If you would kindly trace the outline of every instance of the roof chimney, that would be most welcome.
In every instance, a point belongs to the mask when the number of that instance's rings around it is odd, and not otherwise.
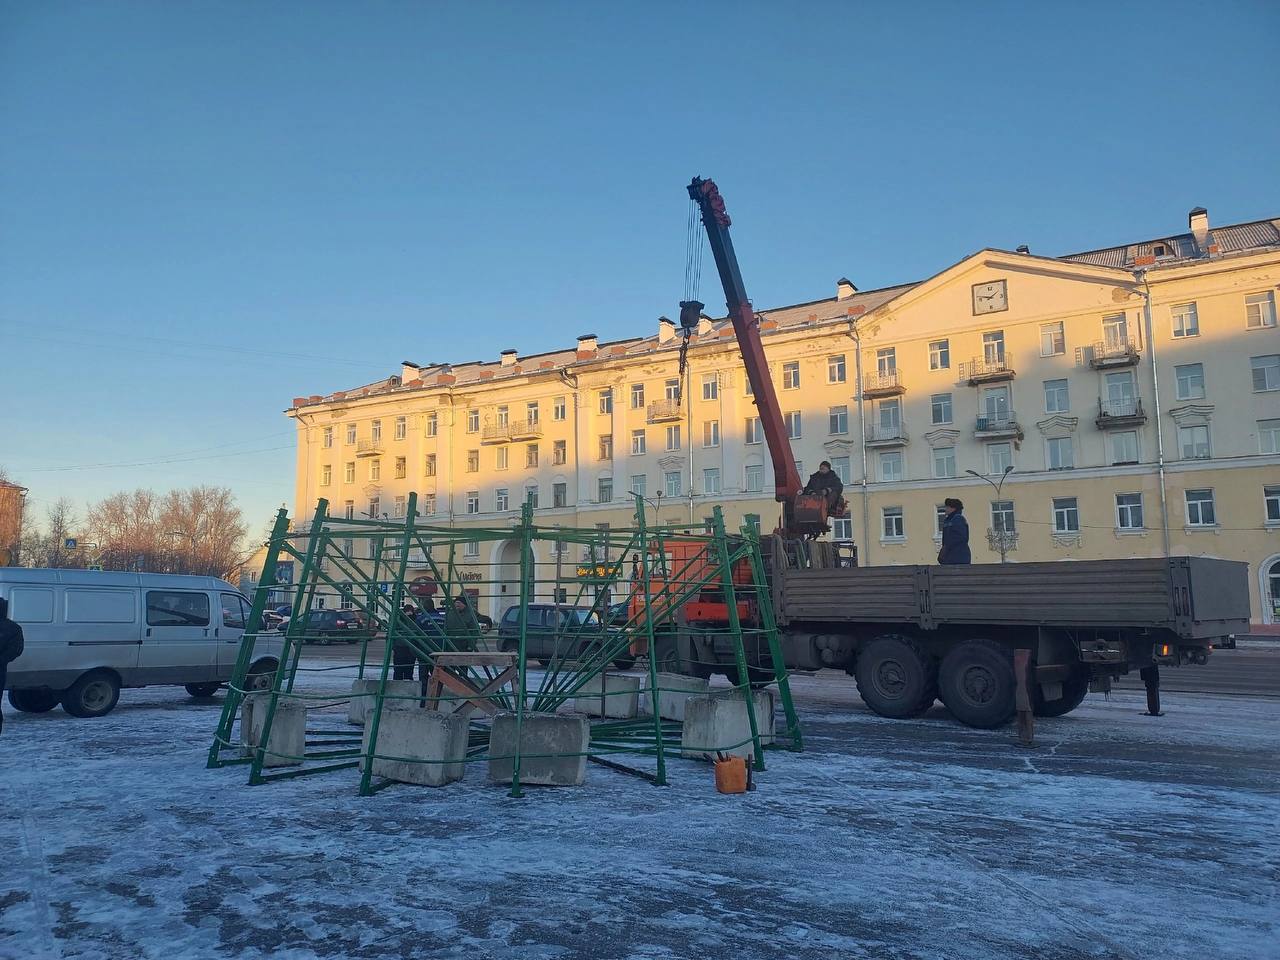
[[[1023,244],[1016,247],[1016,252],[1020,254],[1026,255],[1030,255],[1030,250],[1028,245]]]
[[[517,349],[507,349],[500,352],[500,362],[502,367],[506,367],[515,366],[517,359]]]
[[[1208,212],[1204,207],[1196,207],[1189,212],[1188,219],[1189,228],[1194,236],[1196,243],[1203,252],[1208,246],[1209,221]]]
[[[419,377],[420,365],[407,360],[402,360],[401,381],[406,383]]]
[[[671,341],[675,335],[675,322],[665,316],[658,317],[658,343],[663,344]]]
[[[713,326],[713,321],[703,313],[699,319],[697,330],[698,337],[704,337],[711,333]]]
[[[598,344],[598,339],[595,333],[581,335],[577,339],[577,359],[592,359],[596,355]]]
[[[837,281],[837,300],[842,300],[851,297],[858,292],[858,288],[847,278],[842,278]]]

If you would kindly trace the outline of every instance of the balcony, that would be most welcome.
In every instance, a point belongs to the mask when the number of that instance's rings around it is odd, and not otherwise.
[[[1099,412],[1095,421],[1098,428],[1104,430],[1140,426],[1146,422],[1147,417],[1139,397],[1115,399],[1099,399]]]
[[[647,422],[650,424],[673,421],[678,421],[682,419],[681,407],[679,401],[673,398],[651,402],[647,408]]]
[[[975,358],[967,362],[962,362],[959,366],[960,379],[970,386],[989,383],[1011,381],[1016,377],[1011,353],[992,358]]]
[[[544,434],[539,420],[523,420],[484,426],[481,440],[482,444],[495,444],[539,438]]]
[[[873,398],[898,396],[905,392],[905,387],[901,382],[898,371],[894,370],[885,373],[865,374],[863,378],[863,397],[868,399]]]
[[[1010,410],[1004,410],[979,417],[975,421],[975,439],[996,439],[1021,438],[1023,434],[1022,430],[1014,412]]]
[[[899,424],[868,424],[866,429],[865,438],[866,446],[874,448],[887,448],[907,445],[908,435],[903,426]]]
[[[356,457],[369,457],[382,455],[384,448],[381,440],[366,439],[357,441]]]
[[[1109,340],[1099,341],[1094,343],[1090,360],[1090,364],[1093,369],[1100,369],[1121,368],[1136,365],[1139,361],[1139,353],[1136,341],[1126,339],[1124,340]]]

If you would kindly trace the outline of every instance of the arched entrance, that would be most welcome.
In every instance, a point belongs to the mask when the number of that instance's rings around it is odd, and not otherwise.
[[[520,542],[514,539],[499,542],[493,549],[491,568],[490,609],[489,614],[497,624],[505,610],[519,602],[520,567]]]
[[[1259,565],[1259,593],[1263,624],[1280,624],[1280,554],[1274,554]]]

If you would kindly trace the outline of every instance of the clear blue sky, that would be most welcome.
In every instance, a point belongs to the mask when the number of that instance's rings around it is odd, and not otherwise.
[[[864,288],[923,278],[984,245],[1060,253],[1181,231],[1191,206],[1206,205],[1215,224],[1280,215],[1280,5],[1275,2],[1004,4],[238,2],[40,2],[0,3],[0,462],[42,508],[64,494],[82,503],[122,488],[213,482],[232,486],[257,526],[293,491],[289,398],[353,386],[395,372],[400,360],[461,360],[561,347],[588,330],[607,338],[650,333],[682,294],[687,179],[695,173],[717,178],[729,203],[748,290],[759,308],[829,296],[843,274]],[[719,308],[716,287],[704,282],[704,300]]]

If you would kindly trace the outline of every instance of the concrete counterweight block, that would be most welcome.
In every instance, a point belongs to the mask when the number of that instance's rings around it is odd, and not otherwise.
[[[689,698],[686,703],[682,734],[682,755],[687,758],[714,759],[717,753],[751,758],[753,754],[750,719],[742,692],[735,689]],[[773,742],[774,731],[773,708],[773,694],[770,689],[753,690],[754,709],[762,747]]]
[[[539,713],[529,713],[524,716],[519,742],[521,757],[520,783],[526,785],[575,786],[585,783],[588,750],[590,742],[590,723],[586,716]],[[513,713],[499,713],[493,720],[490,737],[489,780],[496,783],[512,783],[517,739],[517,716]]]
[[[463,779],[469,726],[466,718],[436,711],[398,709],[383,711],[378,726],[377,755],[373,761],[372,775],[404,783],[438,787]],[[361,751],[368,754],[372,724],[366,724]]]
[[[659,693],[659,714],[661,719],[680,721],[685,719],[686,703],[693,696],[704,695],[708,692],[709,684],[707,680],[681,674],[665,673],[657,673],[657,682]],[[639,707],[641,715],[652,715],[652,695],[646,677],[639,696]]]
[[[300,765],[305,749],[306,706],[303,700],[281,696],[276,705],[263,766],[272,767]],[[262,735],[271,695],[271,691],[260,691],[247,694],[242,705],[240,729],[242,746],[246,755],[251,755],[262,742]]]
[[[637,716],[639,696],[643,679],[639,676],[611,673],[607,673],[591,677],[576,693],[574,701],[574,711],[593,716],[621,719],[629,719]],[[601,694],[602,688],[604,692],[603,701]]]
[[[363,725],[370,711],[375,703],[380,681],[377,677],[354,680],[352,685],[351,697],[348,703],[347,722],[356,725]],[[384,706],[389,709],[405,708],[418,706],[419,700],[395,700],[390,697],[420,697],[420,684],[413,680],[396,680],[388,679],[386,686]]]

